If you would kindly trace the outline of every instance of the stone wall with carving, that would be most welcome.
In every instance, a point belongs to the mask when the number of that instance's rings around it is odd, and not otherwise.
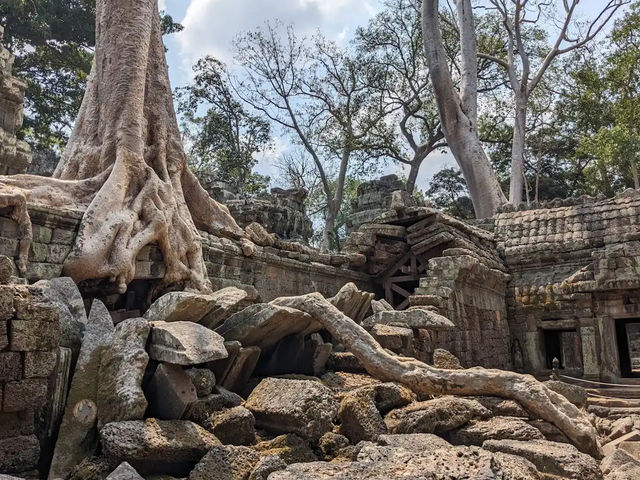
[[[552,202],[533,210],[502,212],[495,217],[495,233],[499,249],[512,276],[508,288],[509,318],[514,350],[522,356],[521,368],[528,371],[543,372],[549,369],[550,356],[558,354],[565,370],[571,375],[615,380],[621,376],[620,357],[616,343],[616,324],[640,316],[640,194],[631,190],[615,198],[609,199],[583,198]]]
[[[12,76],[13,57],[10,52],[2,46],[4,29],[0,25],[0,175],[24,173],[31,162],[31,152],[27,143],[16,138],[16,134],[23,124],[23,110],[24,94],[27,82]]]

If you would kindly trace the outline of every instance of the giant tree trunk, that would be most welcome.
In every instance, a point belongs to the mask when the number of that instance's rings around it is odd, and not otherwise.
[[[470,0],[456,0],[461,46],[461,89],[459,93],[455,89],[448,65],[443,43],[438,10],[438,0],[424,0],[422,14],[424,46],[443,131],[449,147],[464,175],[477,217],[481,218],[493,215],[499,206],[507,201],[480,142],[477,127],[477,48]]]
[[[121,293],[135,276],[135,257],[143,247],[153,243],[161,248],[166,266],[164,284],[180,283],[189,288],[204,290],[208,288],[198,228],[212,233],[239,238],[244,234],[230,215],[228,209],[210,198],[187,167],[174,110],[156,0],[98,0],[96,10],[96,47],[93,67],[76,125],[53,178],[20,175],[0,178],[0,197],[18,196],[14,204],[27,202],[60,208],[81,209],[84,214],[75,244],[64,265],[64,272],[76,281],[106,278],[115,283]],[[23,223],[29,221],[27,213],[20,218]]]
[[[386,352],[368,332],[316,292],[302,296],[278,298],[270,303],[297,309],[307,313],[328,330],[335,340],[344,345],[347,350],[354,354],[371,375],[383,381],[393,381],[403,384],[420,395],[452,394],[457,395],[492,395],[516,400],[530,413],[555,425],[582,451],[597,457],[601,456],[596,431],[586,415],[562,396],[550,390],[531,376],[506,371],[475,368],[464,370],[452,370],[438,369],[417,360],[393,356]]]
[[[419,172],[422,162],[424,158],[417,158],[419,159],[414,159],[410,166],[410,168],[406,183],[405,189],[408,194],[413,195],[415,188]]]
[[[524,164],[525,142],[526,129],[527,107],[528,100],[525,94],[516,92],[515,95],[515,110],[514,127],[512,143],[512,155],[509,202],[514,205],[519,205],[522,201],[522,197],[524,186]]]

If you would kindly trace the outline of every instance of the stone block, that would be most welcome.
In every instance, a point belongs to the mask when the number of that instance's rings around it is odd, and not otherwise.
[[[181,321],[171,322],[151,322],[152,327],[149,351],[150,358],[158,361],[182,365],[196,365],[228,357],[227,351],[224,346],[224,340],[220,335],[197,323]]]
[[[60,244],[71,245],[75,239],[76,233],[75,231],[65,229],[61,228],[55,228],[52,234],[51,243],[56,244]]]
[[[47,399],[47,383],[46,379],[24,379],[24,380],[9,382],[5,384],[4,393],[3,412],[17,412],[31,408],[38,408],[45,404]]]
[[[189,375],[178,365],[163,363],[158,366],[152,378],[146,391],[146,395],[149,400],[149,414],[154,417],[165,420],[174,420],[181,419],[189,406],[197,400],[197,393]]]
[[[18,412],[8,413],[0,413],[0,438],[16,437],[25,435],[29,435],[35,432],[34,419],[34,411],[29,409]]]
[[[4,352],[0,354],[0,380],[5,382],[9,381],[18,380],[22,377],[22,361],[21,354],[17,352]]]
[[[255,439],[255,419],[252,413],[246,408],[241,406],[235,407],[212,413],[210,417],[203,423],[204,428],[214,434],[223,444],[242,445],[249,445],[253,443]]]
[[[11,351],[49,351],[59,346],[61,332],[59,323],[46,321],[12,320],[10,323],[9,333],[10,347]]]
[[[52,374],[52,373],[55,368],[57,360],[57,350],[53,350],[49,351],[35,351],[25,352],[24,357],[24,378],[43,377],[47,377]]]
[[[6,321],[0,321],[0,351],[4,350],[5,349],[9,346],[8,329],[8,325]]]
[[[26,472],[37,468],[40,452],[40,445],[36,435],[29,435],[27,436],[14,437],[0,440],[0,471],[6,473],[17,473]]]
[[[16,296],[14,301],[15,317],[20,320],[25,320],[45,322],[54,322],[58,320],[59,315],[55,307],[51,304],[38,301],[31,295],[24,295]]]
[[[0,285],[0,323],[8,320],[12,318],[14,313],[14,296],[13,289],[8,286]]]
[[[33,225],[32,231],[33,237],[33,242],[44,243],[50,243],[52,238],[52,234],[53,232],[51,228],[46,227],[39,225]]]

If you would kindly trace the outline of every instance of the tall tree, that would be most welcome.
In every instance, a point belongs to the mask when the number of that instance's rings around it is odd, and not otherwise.
[[[187,288],[205,290],[209,288],[198,229],[222,235],[245,237],[227,210],[208,196],[187,166],[176,119],[161,34],[161,24],[156,0],[98,0],[96,11],[97,36],[94,63],[78,118],[68,144],[52,178],[24,175],[0,177],[0,204],[13,208],[13,214],[21,227],[20,266],[24,270],[30,237],[30,220],[26,206],[27,202],[55,207],[80,209],[84,212],[74,246],[64,263],[64,272],[77,282],[93,279],[107,279],[117,291],[124,292],[135,274],[136,257],[144,246],[157,243],[163,255],[166,272],[160,287],[178,283]]]
[[[356,47],[363,52],[368,64],[386,71],[386,81],[381,84],[385,101],[389,103],[392,113],[386,121],[393,125],[392,134],[381,140],[380,145],[385,155],[409,167],[405,190],[410,193],[414,191],[418,174],[421,166],[429,154],[446,146],[424,57],[419,4],[411,0],[386,0],[384,10],[373,18],[366,27],[358,29],[356,35]],[[402,140],[398,141],[398,135]]]
[[[592,21],[579,20],[578,6],[581,0],[564,0],[560,12],[556,2],[545,0],[488,0],[489,4],[499,15],[506,38],[503,51],[498,55],[481,52],[481,56],[492,60],[506,70],[513,96],[514,120],[509,198],[510,202],[517,205],[522,202],[525,178],[524,170],[528,104],[533,91],[537,88],[546,72],[557,57],[582,47],[595,38],[621,7],[628,4],[631,0],[605,0]],[[540,51],[535,40],[536,36],[544,35],[545,27],[557,26],[555,37],[547,49]],[[468,35],[474,35],[473,26],[461,24],[461,28],[469,28]],[[549,18],[552,22],[541,23]]]
[[[478,76],[477,43],[471,0],[456,0],[457,22],[460,38],[459,88],[456,88],[447,60],[441,25],[438,0],[424,0],[422,6],[422,22],[424,47],[431,80],[433,86],[443,131],[449,147],[464,175],[477,218],[491,216],[506,200],[487,156],[483,149],[478,133]]]
[[[349,171],[355,164],[362,165],[373,156],[380,155],[376,148],[379,129],[385,127],[383,120],[388,111],[375,84],[379,81],[377,69],[369,69],[364,61],[318,35],[312,39],[298,38],[291,27],[283,28],[281,24],[267,24],[265,28],[239,36],[236,42],[237,59],[244,68],[244,77],[236,86],[243,100],[293,136],[309,154],[318,172],[327,204],[321,247],[328,250],[336,244],[336,221],[344,200],[344,191]],[[327,171],[332,164],[337,166],[336,181],[332,182]]]
[[[60,149],[67,141],[82,100],[91,66],[95,44],[95,24],[96,0],[3,0],[0,4],[0,24],[5,25],[5,39],[7,46],[15,56],[14,73],[27,80],[25,120],[22,133],[30,144],[37,150]],[[162,30],[165,35],[183,29],[168,15],[162,14]]]
[[[197,176],[202,179],[211,177],[218,181],[223,181],[229,184],[235,192],[242,194],[251,194],[265,189],[270,179],[252,172],[257,162],[256,155],[270,147],[270,125],[262,119],[249,113],[235,94],[229,82],[225,64],[208,55],[197,62],[193,68],[195,75],[191,85],[178,90],[180,99],[180,111],[188,125],[190,149],[190,162]],[[206,112],[202,117],[197,113],[202,108],[207,108]]]

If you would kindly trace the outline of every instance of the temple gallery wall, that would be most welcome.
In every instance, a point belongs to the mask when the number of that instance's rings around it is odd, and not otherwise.
[[[350,281],[398,309],[427,306],[454,321],[456,329],[430,333],[415,327],[411,338],[412,348],[427,360],[436,348],[444,348],[457,355],[465,366],[501,367],[539,374],[547,373],[555,356],[568,375],[611,381],[640,374],[640,232],[637,227],[640,216],[640,195],[629,192],[613,199],[582,198],[553,202],[535,209],[502,212],[480,225],[467,224],[422,205],[389,209],[390,190],[398,186],[388,178],[360,190],[367,199],[361,203],[375,212],[368,216],[366,208],[356,212],[356,219],[368,218],[349,238],[343,253],[321,253],[297,241],[286,240],[277,235],[254,235],[258,251],[246,257],[239,242],[202,233],[203,253],[208,275],[215,288],[236,286],[248,289],[265,302],[281,295],[297,295],[315,291],[331,296]],[[31,283],[60,276],[64,259],[71,249],[81,216],[79,212],[30,208],[34,235],[26,278]],[[90,284],[82,286],[87,298],[101,298],[117,318],[134,317],[144,308],[154,281],[165,274],[160,250],[150,247],[143,250],[136,260],[136,277],[127,293],[120,295]],[[17,258],[17,224],[6,215],[0,217],[0,254]],[[261,218],[270,218],[265,209],[268,201],[261,204]]]

